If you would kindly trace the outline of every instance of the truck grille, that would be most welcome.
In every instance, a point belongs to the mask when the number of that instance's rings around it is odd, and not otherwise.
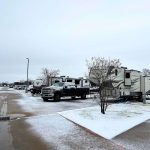
[[[52,91],[49,89],[43,89],[42,92],[42,94],[50,94]]]
[[[42,90],[42,94],[48,94],[50,91],[51,90]]]

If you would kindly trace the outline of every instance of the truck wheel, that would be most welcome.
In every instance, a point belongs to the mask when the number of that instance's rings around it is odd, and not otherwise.
[[[81,99],[86,99],[86,94],[82,94],[84,95],[81,95]]]
[[[59,94],[55,94],[54,97],[54,101],[59,101],[60,99],[60,95]]]
[[[43,98],[43,101],[46,102],[49,100],[47,98]]]
[[[71,97],[73,101],[74,100],[77,98],[74,96]]]

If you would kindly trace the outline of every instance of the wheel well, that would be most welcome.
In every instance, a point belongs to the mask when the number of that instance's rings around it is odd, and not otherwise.
[[[57,91],[57,92],[54,93],[54,97],[56,95],[59,95],[61,98],[61,93]]]

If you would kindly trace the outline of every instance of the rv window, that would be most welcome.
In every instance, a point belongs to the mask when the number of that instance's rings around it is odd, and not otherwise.
[[[130,78],[130,73],[128,72],[126,72],[126,78]]]
[[[75,84],[79,84],[80,82],[80,80],[75,80]]]
[[[86,83],[89,81],[85,80],[85,84]]]
[[[59,80],[55,80],[55,83],[61,82]]]
[[[116,77],[118,74],[118,70],[116,68],[115,73]]]
[[[67,82],[72,82],[72,80],[71,79],[67,79]]]

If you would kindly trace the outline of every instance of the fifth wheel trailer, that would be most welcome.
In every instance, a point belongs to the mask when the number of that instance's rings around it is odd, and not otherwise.
[[[150,76],[143,76],[141,72],[136,70],[130,70],[125,67],[116,68],[114,67],[110,67],[112,68],[108,71],[110,72],[108,78],[106,79],[112,83],[108,85],[110,85],[114,88],[112,89],[115,90],[116,96],[127,100],[131,100],[135,99],[139,101],[143,101],[143,98],[144,100],[146,94],[150,94]],[[92,73],[91,71],[89,74],[89,80],[97,85],[97,82]]]

